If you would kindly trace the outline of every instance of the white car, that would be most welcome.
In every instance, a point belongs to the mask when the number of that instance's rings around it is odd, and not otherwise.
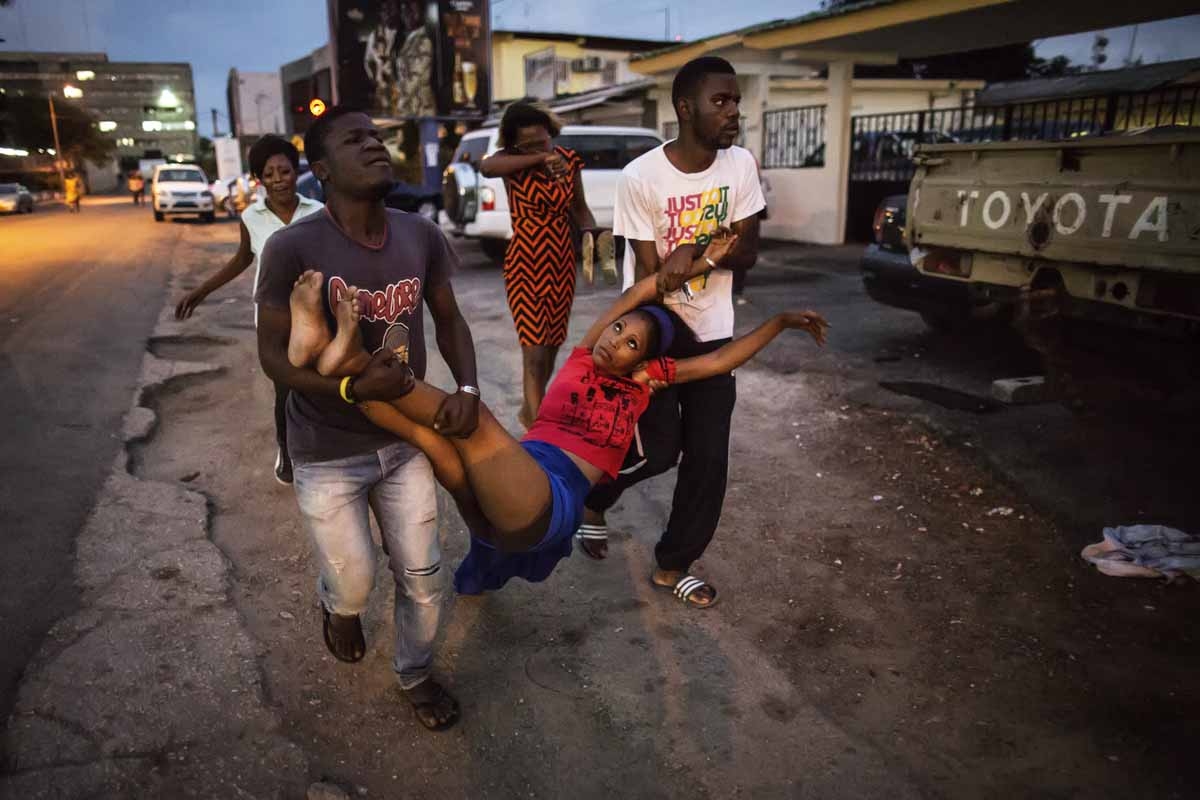
[[[479,239],[485,254],[502,261],[512,229],[503,178],[484,178],[478,171],[480,161],[498,149],[498,128],[485,128],[465,134],[443,179],[443,226],[455,235]],[[611,227],[617,179],[626,164],[663,143],[661,137],[651,129],[633,127],[568,125],[563,128],[554,143],[577,152],[584,162],[582,177],[586,198],[599,226]]]
[[[155,221],[162,222],[166,216],[188,215],[197,216],[206,222],[213,222],[215,205],[209,182],[203,170],[197,166],[184,164],[164,164],[155,167],[150,188]]]

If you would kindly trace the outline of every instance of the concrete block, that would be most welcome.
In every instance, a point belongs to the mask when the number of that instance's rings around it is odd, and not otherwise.
[[[1014,405],[1035,404],[1049,401],[1044,376],[1033,376],[1020,378],[1004,379],[994,381],[992,385],[992,394],[994,398],[1004,403]]]

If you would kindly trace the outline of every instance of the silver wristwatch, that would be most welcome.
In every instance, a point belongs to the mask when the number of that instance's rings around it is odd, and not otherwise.
[[[478,387],[471,385],[460,385],[458,388],[458,392],[469,394],[479,398],[481,397],[481,393]]]

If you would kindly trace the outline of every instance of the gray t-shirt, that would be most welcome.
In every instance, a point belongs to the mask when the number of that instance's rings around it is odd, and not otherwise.
[[[423,325],[424,293],[447,282],[458,265],[457,256],[438,227],[423,216],[388,209],[388,228],[382,246],[370,248],[350,238],[326,211],[310,215],[273,234],[261,254],[261,274],[255,298],[259,305],[287,309],[293,285],[301,273],[309,269],[323,272],[325,284],[323,309],[331,331],[337,330],[332,308],[347,286],[357,286],[363,314],[360,324],[365,348],[373,353],[386,346],[410,364],[417,377],[424,378],[426,359]],[[288,443],[291,458],[297,463],[329,461],[374,452],[399,440],[371,423],[360,411],[336,397],[314,396],[292,391],[287,405]]]

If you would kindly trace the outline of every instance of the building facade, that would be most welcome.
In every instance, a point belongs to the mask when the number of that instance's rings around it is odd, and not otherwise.
[[[115,62],[99,53],[0,52],[0,94],[45,98],[53,96],[56,102],[77,104],[94,116],[99,131],[116,144],[115,161],[106,165],[86,165],[88,184],[92,192],[106,191],[118,185],[122,174],[136,167],[141,158],[159,158],[180,161],[192,160],[196,150],[195,96],[191,66],[187,63]]]
[[[238,137],[257,137],[270,133],[278,134],[285,132],[283,97],[279,74],[272,72],[243,72],[235,68],[230,70],[226,91],[231,135]]]
[[[638,80],[644,77],[630,69],[630,56],[663,47],[662,41],[523,31],[496,30],[492,35],[493,96],[495,103],[502,104],[525,97],[537,97],[548,100],[556,96],[580,94]]]
[[[323,45],[305,56],[282,66],[276,79],[279,83],[284,105],[284,132],[296,136],[303,136],[314,118],[310,106],[314,100],[320,100],[327,108],[334,104],[333,62],[330,45]]]

